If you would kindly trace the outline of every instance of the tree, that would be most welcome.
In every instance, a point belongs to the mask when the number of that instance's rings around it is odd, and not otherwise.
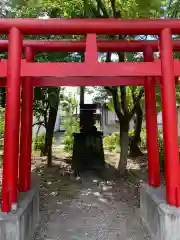
[[[67,152],[72,153],[74,140],[73,134],[80,131],[79,120],[79,118],[77,114],[77,108],[79,104],[75,96],[72,96],[72,94],[67,95],[69,96],[64,96],[64,98],[62,102],[62,107],[65,112],[65,116],[64,123],[65,133],[63,139],[64,146],[64,150]]]
[[[168,3],[166,10],[167,14],[166,13],[167,17],[172,18],[177,18],[179,17],[180,9],[180,0],[169,0]]]
[[[117,18],[137,18],[139,17],[144,18],[151,17],[155,17],[159,16],[163,9],[161,7],[162,1],[156,0],[148,0],[145,2],[141,0],[124,0],[126,1],[118,0],[89,0],[91,1],[83,0],[67,0],[69,1],[60,0],[56,1],[52,0],[43,0],[33,1],[35,0],[27,1],[25,0],[20,2],[25,5],[18,8],[19,10],[16,11],[16,16],[27,17],[35,17],[44,15],[51,17],[85,17],[108,18],[112,17]],[[127,92],[128,88],[126,86],[122,87],[116,87],[106,88],[107,91],[110,92],[113,98],[115,110],[120,122],[121,148],[122,149],[120,158],[121,160],[118,164],[118,171],[124,172],[125,170],[128,150],[128,134],[129,122],[132,117],[135,113],[140,100],[143,95],[143,89],[133,92],[134,99],[132,100],[133,107],[130,109],[127,104]],[[125,39],[130,39],[130,36],[106,36],[106,38]],[[125,60],[125,55],[121,53],[118,53],[120,62]],[[110,55],[108,52],[106,61],[111,61]],[[54,35],[50,38],[53,39]],[[135,95],[137,91],[138,95]]]
[[[141,115],[140,108],[140,101],[144,93],[144,88],[139,89],[131,88],[132,91],[131,108],[128,105],[128,89],[125,85],[120,87],[104,87],[112,96],[114,105],[114,108],[120,123],[120,141],[121,149],[120,160],[117,164],[117,169],[118,173],[123,174],[126,170],[128,151],[129,139],[128,135],[129,127],[129,123],[135,113],[139,116]],[[131,0],[123,1],[114,1],[116,0],[106,1],[97,0],[95,1],[91,1],[90,9],[92,10],[96,17],[100,17],[111,18],[109,17],[120,18],[131,17],[136,18],[140,17],[141,18],[154,17],[160,15],[161,9],[161,1],[146,1],[146,3],[142,1],[129,1]],[[118,53],[119,61],[121,62],[125,61],[125,53]],[[121,39],[130,39],[130,36],[115,36],[112,38]],[[108,62],[112,60],[111,58],[111,54],[107,53],[106,61]],[[137,126],[136,131],[138,134],[141,127]],[[140,138],[134,138],[134,142],[138,142]]]
[[[47,163],[49,167],[50,166],[52,165],[52,141],[54,132],[54,128],[56,120],[57,114],[60,98],[60,88],[50,87],[48,88],[36,88],[35,93],[34,103],[34,107],[36,119],[38,119],[38,121],[36,124],[40,126],[44,126],[46,130],[45,142],[43,152],[42,152],[45,156],[47,153],[48,159]]]
[[[56,87],[51,87],[47,88],[35,88],[34,109],[35,117],[40,120],[35,124],[44,126],[46,130],[45,145],[43,153],[48,156],[47,161],[48,166],[51,166],[52,162],[52,141],[54,130],[55,123],[58,109],[60,97],[60,87],[54,88]],[[30,7],[33,1],[17,1],[13,3],[11,10],[13,17],[38,17],[42,15],[42,12],[37,4],[35,8]],[[35,61],[46,62],[48,61],[53,62],[68,61],[69,57],[76,60],[76,55],[75,57],[68,53],[63,53],[59,54],[59,53],[44,53],[36,55]],[[35,36],[37,37],[31,36],[27,36],[29,37],[25,39],[59,39],[64,37],[48,36],[50,37]],[[58,17],[59,13],[52,7],[51,10],[47,13],[49,17]],[[2,89],[1,96],[1,100],[2,104],[4,103],[5,95]],[[21,6],[15,4],[21,2]]]

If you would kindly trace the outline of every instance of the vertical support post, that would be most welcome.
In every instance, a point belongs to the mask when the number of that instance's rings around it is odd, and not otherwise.
[[[22,84],[22,102],[21,123],[21,129],[20,148],[19,169],[19,192],[25,192],[30,190],[31,184],[31,162],[32,140],[32,134],[33,112],[33,94],[32,79],[31,77],[27,77],[23,79]],[[24,54],[25,58],[28,62],[32,62],[34,57],[33,51],[30,47],[26,47],[24,51]]]
[[[9,35],[8,57],[7,70],[7,93],[6,102],[5,125],[4,150],[3,172],[2,189],[2,211],[7,212],[11,211],[16,206],[17,200],[17,192],[18,170],[18,164],[19,142],[20,104],[20,88],[21,84],[20,75],[21,55],[22,43],[22,37],[20,31],[16,28],[11,28]]]
[[[93,65],[97,63],[98,63],[98,52],[97,45],[96,34],[88,34],[86,40],[86,47],[85,58],[85,62],[88,64]]]
[[[171,30],[166,28],[167,29],[162,30],[160,36],[160,51],[161,61],[162,77],[161,84],[162,106],[163,127],[164,143],[164,152],[165,164],[166,186],[166,192],[167,202],[172,205],[180,206],[179,182],[178,180],[179,176],[179,162],[178,139],[177,123],[176,106],[176,102],[174,70],[173,59],[172,39],[172,35]]]
[[[84,97],[85,91],[85,87],[80,87],[80,104],[84,104]]]
[[[159,187],[160,185],[160,165],[159,160],[158,139],[157,121],[156,100],[156,94],[155,87],[156,83],[155,79],[151,77],[147,77],[145,81],[145,98],[146,118],[146,124],[147,140],[148,160],[148,180],[149,186],[155,187]],[[144,52],[144,61],[148,62],[152,62],[153,60],[153,51],[151,47],[146,47],[146,48]]]
[[[86,47],[84,55],[84,62],[89,65],[90,68],[93,68],[94,64],[98,63],[98,54],[97,45],[96,34],[92,33],[93,34],[87,34],[86,41]],[[80,105],[81,107],[84,103],[85,87],[80,86]],[[80,108],[80,128],[82,124],[82,112]]]

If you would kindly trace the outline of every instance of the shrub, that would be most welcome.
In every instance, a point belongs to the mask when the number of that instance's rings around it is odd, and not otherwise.
[[[65,133],[63,137],[64,151],[68,153],[72,153],[73,149],[74,139],[73,133],[79,132],[80,128],[79,130],[79,122],[77,118],[75,117],[70,117],[72,118],[67,117],[65,120],[64,124],[65,128]]]
[[[111,152],[113,151],[120,152],[120,137],[119,133],[115,133],[109,136],[105,136],[104,139],[104,148]],[[163,137],[162,132],[160,129],[158,132],[159,154],[159,156],[161,169],[165,168],[164,167],[164,152]],[[147,149],[146,138],[146,130],[144,127],[141,132],[141,141],[139,146],[142,152],[146,150]],[[133,137],[134,135],[134,130],[130,130],[129,133],[129,137]]]
[[[70,94],[69,96],[65,98],[63,104],[63,108],[65,112],[64,123],[63,123],[65,131],[64,138],[63,136],[64,151],[70,153],[72,153],[73,149],[74,139],[73,134],[79,132],[80,128],[79,127],[79,119],[75,114],[78,104],[77,100],[76,99],[74,95],[74,97]]]
[[[4,142],[4,109],[0,108],[0,150],[4,149],[3,148]]]
[[[134,135],[134,129],[132,130],[130,130],[128,134],[130,136],[128,137],[133,137]]]
[[[43,151],[43,150],[45,146],[45,134],[43,134],[36,136],[33,140],[33,148],[36,152],[38,150]]]
[[[119,133],[113,133],[113,134],[109,136],[105,136],[103,141],[104,145],[104,148],[111,152],[113,151],[120,152],[120,137]]]
[[[143,153],[147,148],[147,146],[146,141],[147,143],[146,137],[147,137],[146,133],[146,129],[144,128],[142,128],[141,133],[141,137],[140,148]]]
[[[160,165],[161,169],[164,169],[164,150],[163,139],[163,135],[161,130],[158,130],[158,139],[159,151],[159,155]],[[146,130],[144,127],[141,132],[141,139],[140,148],[142,152],[146,150],[147,150],[146,137]]]
[[[159,154],[160,166],[162,170],[164,167],[164,152],[163,137],[162,131],[159,128],[158,133],[158,140],[159,150]],[[141,151],[143,151],[147,150],[146,137],[146,129],[143,128],[141,132],[141,140],[140,147]]]
[[[146,129],[142,128],[141,133],[140,137],[141,135],[141,142],[139,144],[140,149],[142,152],[146,150],[147,146],[146,148]],[[129,137],[133,137],[134,135],[134,130],[135,129],[129,131]]]
[[[163,135],[161,130],[160,129],[158,133],[158,137],[159,151],[159,155],[160,165],[161,169],[164,169],[164,146],[163,139]]]
[[[4,142],[4,112],[5,112],[3,108],[0,108],[0,150],[3,150]],[[2,164],[2,157],[0,154],[0,168]]]
[[[45,144],[45,140],[46,134],[41,134],[37,136],[33,139],[33,149],[36,151],[40,150],[42,152],[44,150]],[[53,136],[53,145],[55,143],[55,139]]]

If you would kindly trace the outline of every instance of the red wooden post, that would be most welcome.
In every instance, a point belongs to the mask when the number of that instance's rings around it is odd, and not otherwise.
[[[31,184],[31,161],[32,139],[32,133],[33,111],[33,95],[32,78],[30,77],[26,77],[22,82],[22,102],[21,123],[21,128],[20,149],[19,170],[19,191],[21,192],[25,192],[30,190]],[[29,62],[33,61],[34,55],[32,50],[30,47],[26,47],[24,51],[25,59]]]
[[[166,195],[168,203],[175,206],[180,206],[179,195],[180,197],[179,190],[178,182],[179,174],[179,163],[178,140],[177,122],[176,107],[176,102],[174,74],[172,43],[172,37],[171,30],[167,28],[161,31],[160,38],[160,51],[161,57],[162,79],[161,85],[162,103],[163,130],[164,140],[164,153],[165,163],[166,185]]]
[[[22,37],[20,31],[16,28],[11,28],[9,35],[8,59],[7,80],[7,92],[6,103],[5,126],[4,151],[3,172],[2,195],[2,212],[8,212],[12,210],[12,205],[17,203],[17,192],[18,170],[18,163],[19,141],[20,105],[20,87],[21,83],[20,76],[21,51],[22,43]]]
[[[147,139],[148,159],[148,182],[150,186],[155,187],[159,187],[160,185],[160,166],[159,161],[158,140],[157,120],[156,101],[156,96],[155,87],[156,83],[155,79],[151,77],[147,77],[145,81],[144,88],[145,86],[145,98],[146,118],[146,125]],[[144,60],[147,61],[152,62],[153,60],[153,49],[150,47],[146,47],[144,53]]]
[[[87,64],[91,64],[93,65],[97,63],[98,63],[98,52],[97,47],[96,34],[87,34],[86,42],[85,55],[85,61]]]

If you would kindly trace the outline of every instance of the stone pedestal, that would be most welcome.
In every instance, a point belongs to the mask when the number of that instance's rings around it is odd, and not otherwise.
[[[34,174],[32,174],[32,189],[28,192],[24,193],[20,193],[19,196],[18,208],[16,212],[14,213],[5,214],[1,212],[0,213],[0,240],[30,240],[34,233],[36,228],[36,226],[39,220],[39,182],[38,177]]]
[[[81,112],[80,113],[80,133],[74,133],[73,158],[72,156],[72,167],[76,175],[79,175],[82,171],[87,170],[98,170],[105,167],[104,153],[103,146],[103,136],[102,132],[97,131],[96,127],[95,126],[95,113],[97,108],[97,104],[81,104],[80,107]]]
[[[73,156],[72,159],[72,166],[73,170],[77,173],[79,173],[85,170],[94,170],[105,167],[105,163],[103,147],[102,138],[102,133],[97,131],[94,132],[88,133],[75,133],[74,136]]]
[[[140,187],[140,210],[141,218],[143,223],[147,229],[150,235],[152,240],[180,240],[180,208],[173,207],[167,204],[165,196],[165,187],[161,186],[161,187],[156,189],[154,188],[149,187],[148,184],[142,183]]]

